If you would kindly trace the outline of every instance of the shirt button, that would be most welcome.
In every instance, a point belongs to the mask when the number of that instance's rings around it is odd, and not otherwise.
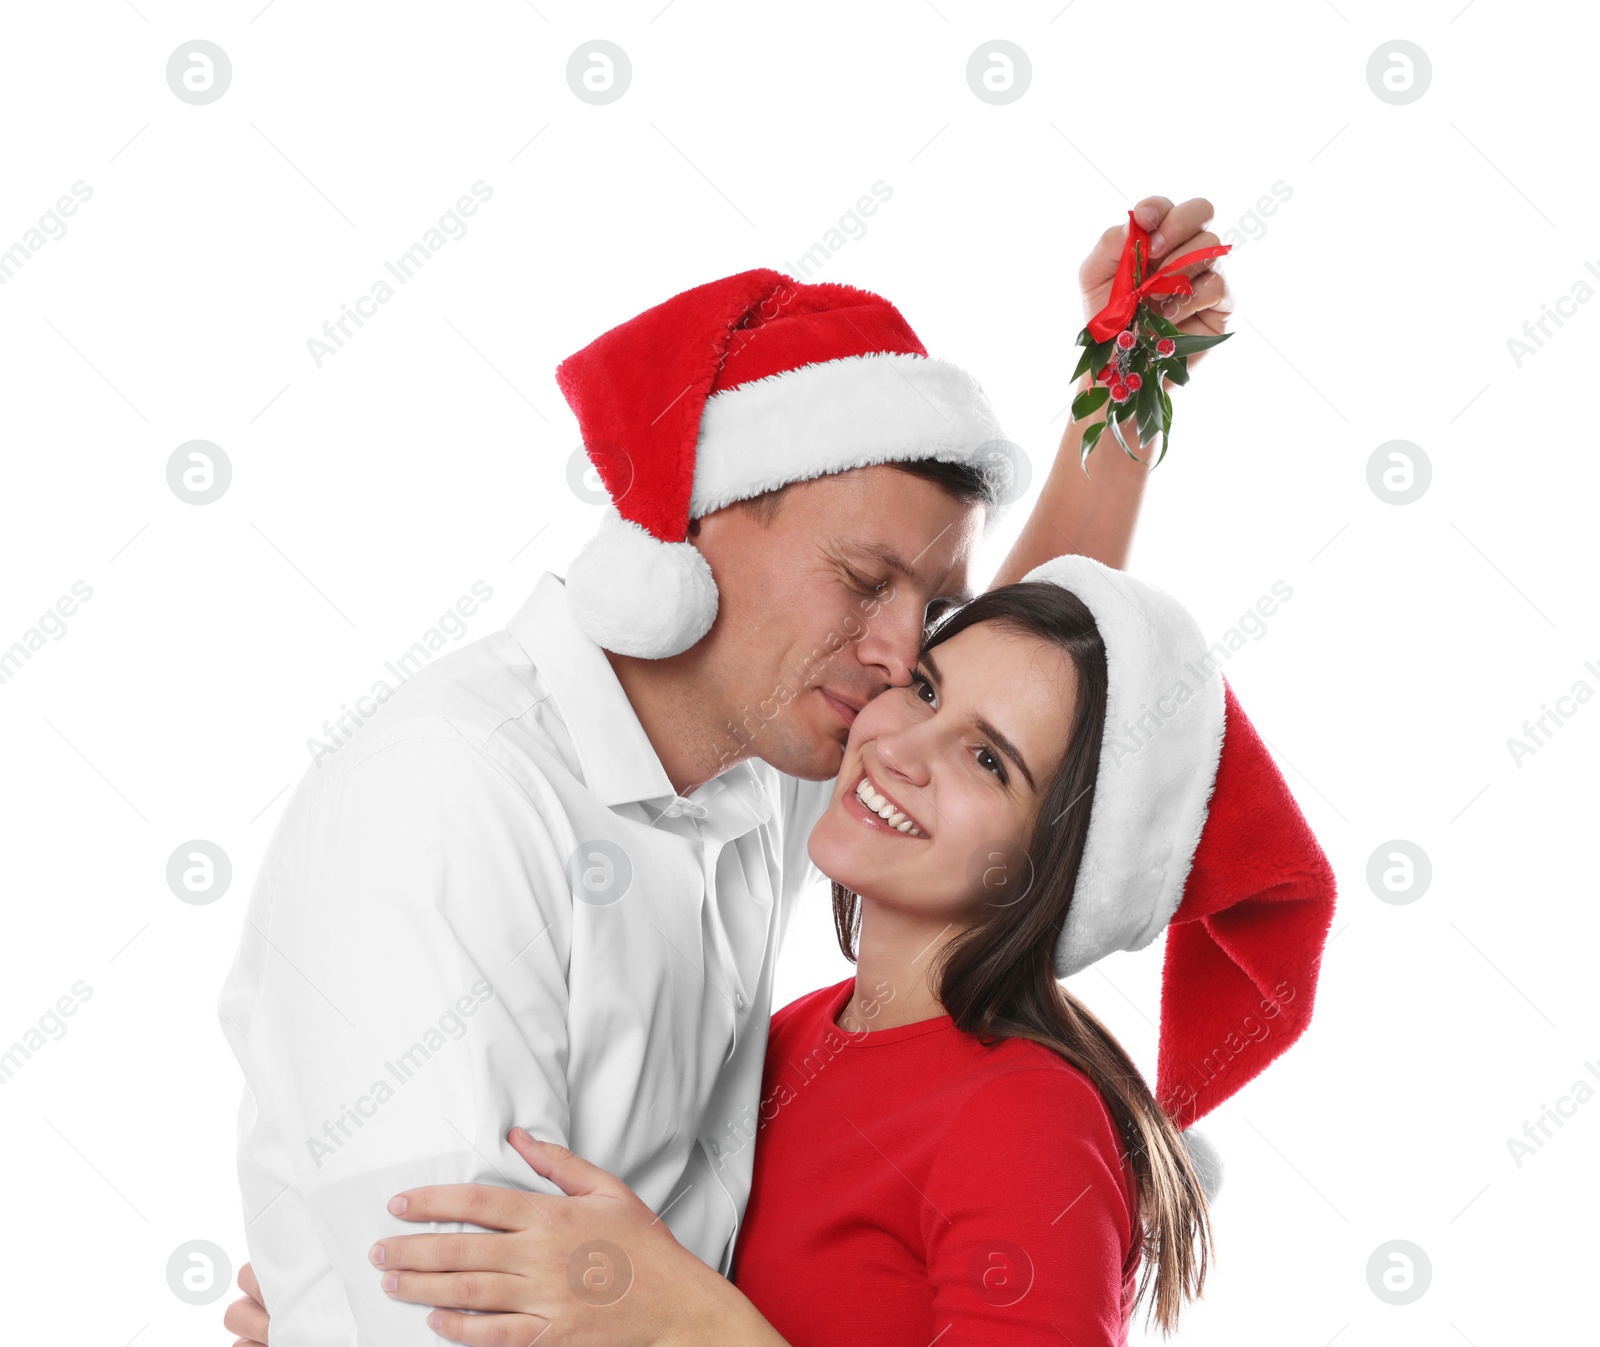
[[[663,811],[663,815],[667,817],[677,818],[683,812],[681,807],[676,803],[668,805]]]
[[[698,819],[705,819],[708,815],[708,810],[703,806],[692,803],[684,805],[684,810],[691,818]]]

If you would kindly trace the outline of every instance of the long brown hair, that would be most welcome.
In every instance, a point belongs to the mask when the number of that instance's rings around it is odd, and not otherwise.
[[[1113,1118],[1137,1180],[1143,1266],[1135,1304],[1154,1286],[1149,1310],[1165,1334],[1174,1330],[1183,1299],[1199,1297],[1212,1244],[1205,1194],[1179,1131],[1129,1057],[1097,1017],[1055,979],[1054,954],[1075,888],[1088,833],[1106,717],[1108,677],[1105,646],[1091,613],[1080,598],[1055,583],[1022,582],[990,591],[948,614],[925,639],[924,649],[934,647],[969,627],[986,622],[1053,643],[1071,659],[1077,676],[1078,696],[1066,752],[1041,800],[1022,864],[1032,871],[1023,898],[984,905],[976,922],[947,943],[933,971],[939,1001],[957,1027],[986,1041],[1018,1037],[1041,1043],[1083,1072],[1098,1089]],[[860,918],[859,896],[835,882],[832,909],[841,951],[854,963]]]

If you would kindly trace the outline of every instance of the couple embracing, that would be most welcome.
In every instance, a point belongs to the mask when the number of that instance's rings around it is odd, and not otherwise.
[[[1308,1025],[1335,892],[1331,868],[1188,611],[1162,590],[1122,572],[1147,467],[1107,450],[1084,476],[1077,423],[993,587],[973,597],[973,551],[1008,502],[1000,426],[977,381],[929,353],[896,307],[871,292],[756,269],[688,290],[604,333],[556,371],[610,499],[600,531],[560,577],[547,573],[504,629],[428,666],[296,789],[263,860],[219,1013],[247,1081],[239,1119],[239,1169],[251,1262],[224,1323],[241,1341],[300,1347],[364,1344],[813,1344],[1122,1343],[1139,1300],[1166,1330],[1203,1283],[1211,1238],[1202,1172],[1182,1133],[1285,1050]],[[1156,1089],[1062,979],[1167,932]],[[772,1012],[774,964],[800,894],[826,878],[838,943],[857,974]],[[1212,244],[1209,203],[1150,198],[1135,207],[1155,262]],[[1229,302],[1220,273],[1195,265],[1192,291],[1163,310],[1184,332],[1220,332]],[[1125,230],[1108,230],[1079,273],[1091,314],[1109,292]]]

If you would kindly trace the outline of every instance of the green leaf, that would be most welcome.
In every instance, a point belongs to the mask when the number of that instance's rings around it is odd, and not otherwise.
[[[1199,335],[1181,334],[1174,338],[1176,345],[1176,356],[1186,357],[1208,349],[1217,345],[1231,337],[1233,333],[1224,333],[1215,335]]]
[[[1072,377],[1075,381],[1087,371],[1093,378],[1110,360],[1114,350],[1114,338],[1101,343],[1089,344],[1080,359]],[[1080,339],[1087,336],[1088,328],[1080,335]]]
[[[1172,382],[1180,386],[1187,384],[1189,377],[1186,358],[1172,358],[1162,363],[1162,368],[1166,378],[1170,378]]]
[[[1144,325],[1159,334],[1160,337],[1177,338],[1180,334],[1179,330],[1174,323],[1166,318],[1150,306],[1146,306],[1141,315]]]
[[[1137,462],[1143,462],[1129,445],[1124,435],[1121,419],[1125,419],[1131,412],[1131,403],[1126,405],[1127,410],[1118,409],[1114,411],[1110,422],[1113,434],[1127,455]]]
[[[1126,442],[1123,437],[1120,425],[1115,417],[1117,409],[1113,408],[1108,414],[1107,420],[1104,424],[1108,425],[1111,429],[1112,436],[1126,449]]]
[[[1082,346],[1089,347],[1094,345],[1087,326],[1084,327],[1078,335],[1075,344]]]
[[[1136,422],[1141,442],[1147,442],[1153,439],[1159,427],[1161,408],[1159,380],[1149,379],[1143,382],[1134,399],[1136,410]]]
[[[1072,402],[1071,415],[1074,421],[1084,420],[1106,403],[1110,395],[1106,387],[1095,387],[1080,393]]]
[[[1105,430],[1107,423],[1102,421],[1088,427],[1084,433],[1081,445],[1080,458],[1080,464],[1086,472],[1086,465],[1087,459],[1101,436]]]
[[[1161,402],[1161,429],[1162,445],[1155,466],[1159,466],[1167,451],[1172,417],[1172,404],[1170,395],[1163,389],[1160,394]]]

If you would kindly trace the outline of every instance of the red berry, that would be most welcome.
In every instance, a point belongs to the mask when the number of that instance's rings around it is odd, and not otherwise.
[[[1176,344],[1175,340],[1168,338],[1163,338],[1157,342],[1156,349],[1158,355],[1162,357],[1168,357],[1174,354],[1176,349]]]
[[[1110,395],[1113,401],[1119,403],[1126,402],[1131,395],[1129,385],[1124,382],[1118,382],[1110,385]]]
[[[1127,375],[1125,381],[1126,387],[1130,390],[1136,392],[1142,387],[1142,376],[1135,372]]]
[[[1131,330],[1126,330],[1118,334],[1116,341],[1116,345],[1122,350],[1130,350],[1134,347],[1136,340]]]
[[[1110,363],[1101,368],[1097,376],[1098,382],[1109,384],[1112,380],[1115,370]]]

